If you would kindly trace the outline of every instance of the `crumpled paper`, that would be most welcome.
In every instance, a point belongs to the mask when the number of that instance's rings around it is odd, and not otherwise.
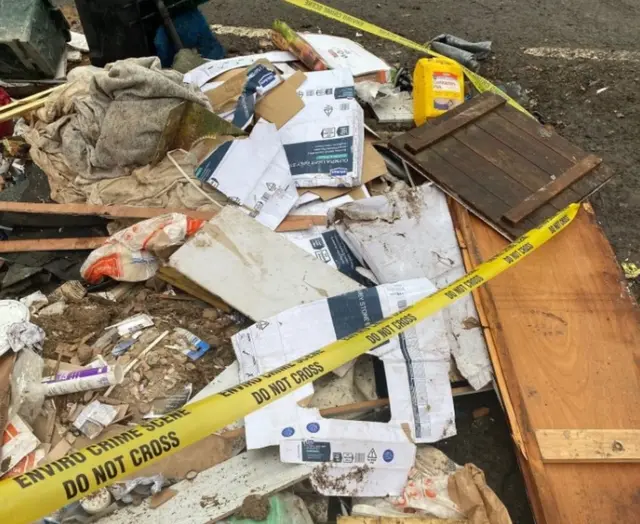
[[[25,321],[26,322],[15,323],[10,326],[9,327],[6,332],[7,339],[12,351],[17,352],[25,348],[28,348],[42,352],[44,342],[46,335],[43,329],[31,322]]]

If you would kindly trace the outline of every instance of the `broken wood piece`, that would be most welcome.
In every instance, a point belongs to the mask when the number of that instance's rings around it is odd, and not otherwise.
[[[308,229],[316,225],[325,226],[327,225],[327,217],[322,215],[288,215],[275,230],[277,232],[283,232],[298,231]]]
[[[82,215],[101,216],[107,218],[131,218],[146,219],[169,213],[180,213],[196,219],[209,220],[218,214],[218,210],[206,211],[201,211],[184,208],[156,208],[129,206],[116,206],[81,204],[24,203],[20,202],[0,202],[0,212],[6,212],[35,214]],[[276,230],[280,232],[304,230],[316,225],[326,225],[326,217],[321,215],[291,215],[286,217]]]
[[[640,462],[640,429],[584,429],[580,430],[570,429],[542,429],[535,432],[543,462],[593,462],[626,463]]]
[[[85,238],[68,238],[46,239],[12,240],[0,241],[0,253],[6,253],[46,251],[92,250],[101,246],[107,241],[109,237],[89,237]]]
[[[561,175],[530,195],[524,200],[506,213],[503,217],[512,224],[516,224],[528,216],[572,184],[596,168],[603,160],[595,155],[589,155],[572,166]]]
[[[167,330],[162,333],[135,357],[125,368],[123,372],[123,377],[127,375],[129,371],[130,371],[139,365],[140,361],[160,342],[169,334],[169,330]],[[111,394],[116,385],[115,384],[110,386],[103,396],[106,398]]]
[[[155,494],[150,498],[149,505],[150,509],[155,509],[163,504],[179,493],[171,488],[166,488],[159,493]]]
[[[227,313],[231,313],[232,309],[228,304],[218,297],[200,286],[177,271],[173,268],[168,266],[160,268],[157,274],[158,278],[174,286],[198,299]]]

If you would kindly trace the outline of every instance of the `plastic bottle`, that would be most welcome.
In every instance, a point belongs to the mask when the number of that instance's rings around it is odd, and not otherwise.
[[[440,58],[434,58],[428,59],[424,58],[419,60],[414,71],[413,81],[414,85],[413,97],[414,101],[414,121],[418,126],[423,124],[427,119],[436,117],[441,115],[450,109],[464,102],[464,73],[461,65],[454,61]]]

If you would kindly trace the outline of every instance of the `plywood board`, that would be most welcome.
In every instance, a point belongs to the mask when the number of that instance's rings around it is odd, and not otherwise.
[[[263,226],[237,208],[227,206],[170,258],[170,266],[189,279],[254,320],[258,320],[272,316],[297,305],[363,288],[359,284],[301,249],[291,242]]]
[[[536,436],[543,462],[601,462],[624,463],[640,462],[640,429],[631,430],[625,429],[608,430],[604,429],[597,430],[591,429],[579,430],[558,429],[554,430],[536,430]]]
[[[496,344],[498,363],[504,374],[506,392],[512,401],[518,426],[528,453],[528,461],[521,461],[538,523],[571,524],[593,522],[635,522],[640,511],[640,464],[544,464],[534,432],[541,429],[640,429],[640,372],[640,329],[638,308],[628,291],[610,245],[599,228],[591,211],[584,209],[567,229],[516,266],[480,288],[478,293]],[[455,216],[474,264],[478,264],[504,248],[506,242],[493,230],[455,204]]]
[[[611,177],[613,172],[601,163],[601,159],[584,152],[547,127],[543,126],[506,104],[503,98],[490,93],[484,93],[413,130],[394,138],[390,143],[390,148],[426,177],[509,239],[519,236],[573,202],[583,200]]]

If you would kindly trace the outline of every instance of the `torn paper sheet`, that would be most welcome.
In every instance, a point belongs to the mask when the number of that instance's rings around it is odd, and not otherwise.
[[[292,308],[270,318],[266,318],[232,337],[232,342],[239,364],[242,381],[253,378],[321,348],[410,305],[434,292],[436,288],[426,279],[417,279],[352,292]],[[410,427],[412,438],[417,442],[434,442],[455,434],[453,402],[448,376],[449,366],[449,344],[442,315],[438,312],[371,352],[383,360],[389,392],[392,419],[391,423],[398,425],[405,423]],[[285,428],[295,425],[303,409],[296,404],[313,394],[313,384],[306,384],[301,388],[245,417],[248,450],[278,444]],[[314,369],[302,371],[312,376]],[[277,396],[278,390],[266,393]]]
[[[99,435],[101,432],[115,420],[119,412],[118,408],[107,404],[103,404],[96,400],[92,402],[83,409],[77,417],[73,424],[74,427],[89,438],[92,439]]]
[[[50,445],[42,445],[28,454],[21,460],[10,470],[6,474],[6,478],[16,477],[36,468],[44,459],[47,454],[45,447]]]
[[[306,106],[282,127],[279,132],[286,151],[292,175],[297,187],[315,187],[320,186],[343,187],[352,187],[360,185],[364,150],[364,112],[356,100],[353,76],[347,69],[332,70],[307,73],[307,78],[297,91]]]
[[[196,170],[196,176],[224,194],[235,203],[248,207],[257,221],[273,230],[279,225],[293,207],[298,198],[285,153],[275,125],[262,120],[255,126],[249,138],[226,141],[216,148],[201,164]]]
[[[331,69],[347,68],[354,77],[369,76],[381,83],[391,82],[391,67],[381,59],[367,50],[359,44],[349,39],[326,34],[308,33],[302,33],[301,35],[307,43],[311,45],[314,49]]]
[[[244,56],[235,57],[221,60],[209,61],[185,74],[183,80],[185,83],[194,84],[200,87],[207,83],[208,81],[225,72],[230,70],[248,66],[256,62],[261,59],[267,60],[272,63],[279,62],[293,62],[297,60],[295,56],[287,51],[275,51],[266,53]]]
[[[445,196],[436,186],[422,186],[414,190],[403,190],[347,204],[330,211],[330,221],[355,255],[370,268],[380,282],[389,283],[408,279],[425,277],[432,281],[438,289],[445,287],[464,275],[465,270]],[[467,296],[446,308],[442,311],[447,327],[447,335],[458,369],[476,390],[491,382],[492,369],[477,312],[471,296]]]
[[[9,421],[3,435],[2,457],[2,461],[0,465],[0,477],[12,469],[23,459],[40,445],[40,442],[20,416],[14,415]]]
[[[283,429],[280,445],[280,457],[283,462],[301,464],[318,465],[311,474],[311,482],[315,490],[326,496],[383,496],[401,494],[415,459],[416,448],[399,425],[371,422],[321,419],[318,410],[306,409],[301,412],[296,424]]]

